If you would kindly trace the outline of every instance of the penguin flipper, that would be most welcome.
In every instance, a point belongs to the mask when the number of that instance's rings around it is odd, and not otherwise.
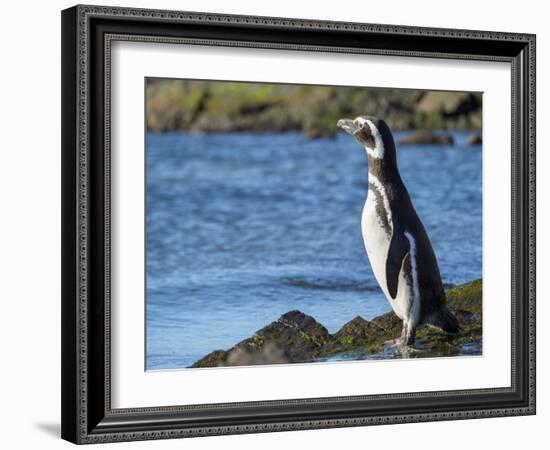
[[[394,300],[397,295],[399,275],[403,261],[410,249],[410,243],[403,233],[394,229],[389,247],[386,262],[386,282],[389,294]]]

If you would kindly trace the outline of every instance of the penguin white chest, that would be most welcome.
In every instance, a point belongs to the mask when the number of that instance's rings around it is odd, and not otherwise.
[[[370,263],[373,272],[377,281],[388,300],[390,297],[387,289],[386,274],[386,260],[391,237],[384,225],[384,222],[378,213],[383,210],[380,204],[377,208],[377,196],[373,193],[369,191],[362,215],[361,225],[364,244]]]
[[[391,297],[388,290],[386,278],[386,262],[392,234],[391,225],[391,213],[384,196],[384,192],[379,190],[376,193],[369,191],[363,211],[361,223],[363,240],[373,273],[380,287],[393,310],[400,319],[405,320],[413,313],[416,315],[416,308],[414,308],[414,291],[407,280],[402,270],[399,275],[397,294],[395,298]]]

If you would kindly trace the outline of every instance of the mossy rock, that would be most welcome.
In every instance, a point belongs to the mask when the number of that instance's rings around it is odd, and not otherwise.
[[[446,292],[447,304],[453,309],[473,312],[481,315],[482,311],[482,295],[483,291],[482,286],[482,279],[479,279],[450,289]]]
[[[195,363],[192,367],[209,367],[308,362],[318,360],[325,360],[346,354],[348,359],[377,358],[408,358],[450,356],[464,354],[466,347],[473,354],[480,354],[482,342],[482,279],[448,288],[446,292],[447,302],[459,321],[460,329],[458,333],[450,334],[433,325],[422,325],[417,328],[415,347],[407,349],[396,349],[392,342],[401,335],[402,321],[392,312],[381,315],[369,321],[357,316],[345,324],[335,333],[331,335],[326,328],[312,317],[297,310],[287,312],[278,319],[226,351],[216,350]]]
[[[378,324],[365,320],[360,316],[356,316],[354,319],[343,325],[339,331],[334,335],[338,340],[347,339],[348,341],[353,340],[356,342],[362,342],[370,340],[378,336],[383,329]]]
[[[212,367],[216,367],[225,366],[226,364],[228,353],[223,350],[215,350],[194,363],[190,368]]]
[[[213,352],[195,363],[192,367],[207,367],[289,363],[310,360],[319,356],[321,348],[334,340],[325,327],[317,322],[314,318],[294,309],[282,315],[278,320],[259,330],[252,336],[240,342],[228,350]]]

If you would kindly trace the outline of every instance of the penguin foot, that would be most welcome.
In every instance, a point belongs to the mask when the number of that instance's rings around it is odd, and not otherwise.
[[[405,338],[399,337],[401,338],[396,338],[394,341],[395,345],[403,347],[414,347],[415,341],[414,339]]]
[[[400,338],[397,339],[397,345],[404,346],[414,346],[415,340],[416,328],[409,325],[405,323],[403,323],[402,333],[401,334]]]
[[[406,338],[400,337],[398,338],[392,339],[384,342],[385,344],[398,347],[403,347],[412,346],[414,345],[414,341],[411,343],[408,342]]]

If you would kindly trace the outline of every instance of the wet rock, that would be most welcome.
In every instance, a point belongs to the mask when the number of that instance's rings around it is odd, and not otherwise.
[[[221,350],[215,350],[202,358],[196,362],[191,366],[192,368],[205,367],[217,367],[226,365],[227,358],[228,352]]]
[[[367,341],[376,337],[380,334],[381,330],[380,326],[364,319],[360,316],[356,316],[356,317],[344,325],[342,327],[335,335],[336,338],[345,338],[347,337],[355,339],[359,341]]]
[[[313,358],[319,353],[319,349],[333,339],[326,328],[311,317],[297,310],[285,313],[277,321],[272,323],[255,334],[264,342],[272,342],[286,349],[286,353],[290,362]]]
[[[365,353],[367,347],[377,343],[380,335],[380,331],[379,327],[364,319],[360,316],[356,316],[355,318],[343,325],[341,329],[333,335],[334,339],[330,341],[320,349],[319,356],[324,357],[343,352],[354,352],[358,349]]]
[[[297,310],[291,311],[228,350],[216,350],[195,363],[191,367],[211,367],[268,364],[280,364],[302,362],[340,360],[433,357],[480,353],[482,345],[482,280],[477,280],[451,288],[446,291],[447,303],[456,316],[460,324],[460,332],[451,335],[432,325],[423,325],[418,328],[414,348],[396,348],[394,340],[400,336],[402,323],[393,312],[386,313],[369,321],[359,316],[346,323],[333,335],[329,334],[326,328],[313,318]]]
[[[402,322],[392,311],[383,315],[377,317],[372,320],[373,323],[380,327],[383,331],[383,336],[391,336],[396,337],[400,334],[402,326]]]
[[[284,364],[292,362],[284,348],[276,343],[269,342],[260,347],[254,348],[250,348],[245,345],[243,346],[236,346],[233,350],[229,352],[224,365],[231,366],[253,365],[272,364]]]
[[[453,312],[460,324],[465,325],[469,325],[474,323],[478,321],[479,319],[479,315],[475,313],[470,311],[460,310],[454,310]]]
[[[454,138],[450,135],[439,135],[432,132],[426,129],[422,129],[407,136],[399,141],[399,145],[439,145],[452,146],[454,143]]]
[[[314,318],[299,311],[295,310],[284,314],[276,321],[258,331],[251,337],[242,341],[225,352],[220,351],[214,352],[194,363],[192,367],[211,367],[245,365],[289,363],[310,360],[318,356],[322,347],[334,339],[325,327],[317,322]]]
[[[453,288],[446,292],[447,304],[454,310],[461,310],[473,312],[481,316],[482,310],[482,280],[478,279]]]

